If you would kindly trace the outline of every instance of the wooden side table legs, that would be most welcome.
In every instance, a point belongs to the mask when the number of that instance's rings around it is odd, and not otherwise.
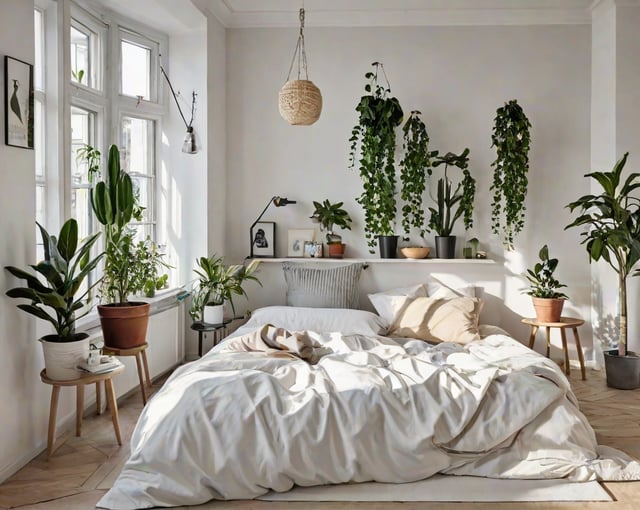
[[[551,337],[550,336],[550,327],[547,326],[546,329],[546,357],[549,358],[550,356]]]
[[[83,416],[84,406],[84,384],[80,384],[76,386],[76,435],[78,438],[81,434]]]
[[[586,375],[585,368],[584,357],[579,337],[577,327],[572,328],[574,335],[574,337],[578,354],[581,371],[582,380],[586,380]]]
[[[105,392],[109,403],[109,407],[111,415],[115,433],[118,445],[122,445],[121,432],[120,432],[118,411],[116,399],[112,381],[111,379],[105,379]]]
[[[48,430],[47,447],[47,455],[49,458],[52,454],[54,449],[55,433],[57,410],[59,397],[60,387],[55,385],[52,388],[50,407]]]
[[[532,325],[529,340],[529,348],[532,349],[534,345],[535,341],[536,334],[539,328],[538,326],[534,325]]]
[[[562,346],[564,357],[565,372],[568,377],[570,374],[570,364],[569,360],[567,344],[566,333],[564,328],[560,328],[561,338],[562,342]]]

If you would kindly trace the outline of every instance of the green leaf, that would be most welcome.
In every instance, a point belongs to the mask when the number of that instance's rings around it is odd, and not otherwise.
[[[66,261],[68,263],[72,258],[77,248],[78,236],[78,225],[76,219],[69,219],[64,224],[61,229],[58,240],[57,247],[60,254]]]

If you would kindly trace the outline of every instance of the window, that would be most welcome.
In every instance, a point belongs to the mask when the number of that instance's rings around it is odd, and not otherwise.
[[[78,234],[80,239],[92,234],[95,230],[89,194],[91,189],[88,180],[88,169],[86,160],[78,157],[78,150],[86,145],[95,145],[95,133],[96,113],[76,106],[71,106],[71,216],[78,221]]]
[[[102,69],[102,46],[106,31],[106,27],[87,13],[79,9],[74,9],[70,30],[70,45],[71,75],[70,80],[74,83],[97,91],[102,89],[101,79],[103,74]]]
[[[131,175],[135,192],[138,197],[140,206],[144,208],[142,221],[131,223],[137,230],[137,240],[143,240],[149,237],[155,240],[155,212],[154,208],[155,182],[155,121],[129,116],[124,116],[122,120],[121,161],[122,168]]]
[[[127,30],[120,30],[120,93],[124,96],[138,99],[137,106],[141,100],[152,102],[157,102],[157,84],[159,49],[159,44],[151,39]]]
[[[36,221],[42,225],[46,225],[46,160],[45,156],[46,152],[45,107],[46,101],[44,71],[44,14],[40,9],[34,9],[34,39],[35,54],[34,77],[34,107],[35,111],[34,122],[35,189]],[[44,258],[44,249],[42,245],[40,234],[36,226],[37,260]]]

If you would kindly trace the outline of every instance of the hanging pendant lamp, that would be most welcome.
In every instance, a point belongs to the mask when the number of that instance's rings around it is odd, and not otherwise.
[[[290,67],[286,82],[279,92],[279,113],[290,125],[311,125],[319,119],[322,108],[322,94],[316,85],[308,79],[307,62],[304,38],[304,32],[305,11],[302,7],[299,12],[300,24],[299,36]],[[290,79],[294,64],[297,59],[297,79]],[[301,72],[304,72],[304,79],[301,79]]]

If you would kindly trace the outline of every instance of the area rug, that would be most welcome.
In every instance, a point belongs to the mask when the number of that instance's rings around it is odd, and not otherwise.
[[[612,501],[611,497],[598,482],[572,483],[562,480],[501,480],[476,477],[436,475],[428,479],[416,482],[401,484],[368,483],[308,487],[297,487],[285,493],[271,492],[259,498],[265,501],[345,501],[362,502],[383,501],[406,502],[416,501],[453,502],[515,502],[538,501]]]

